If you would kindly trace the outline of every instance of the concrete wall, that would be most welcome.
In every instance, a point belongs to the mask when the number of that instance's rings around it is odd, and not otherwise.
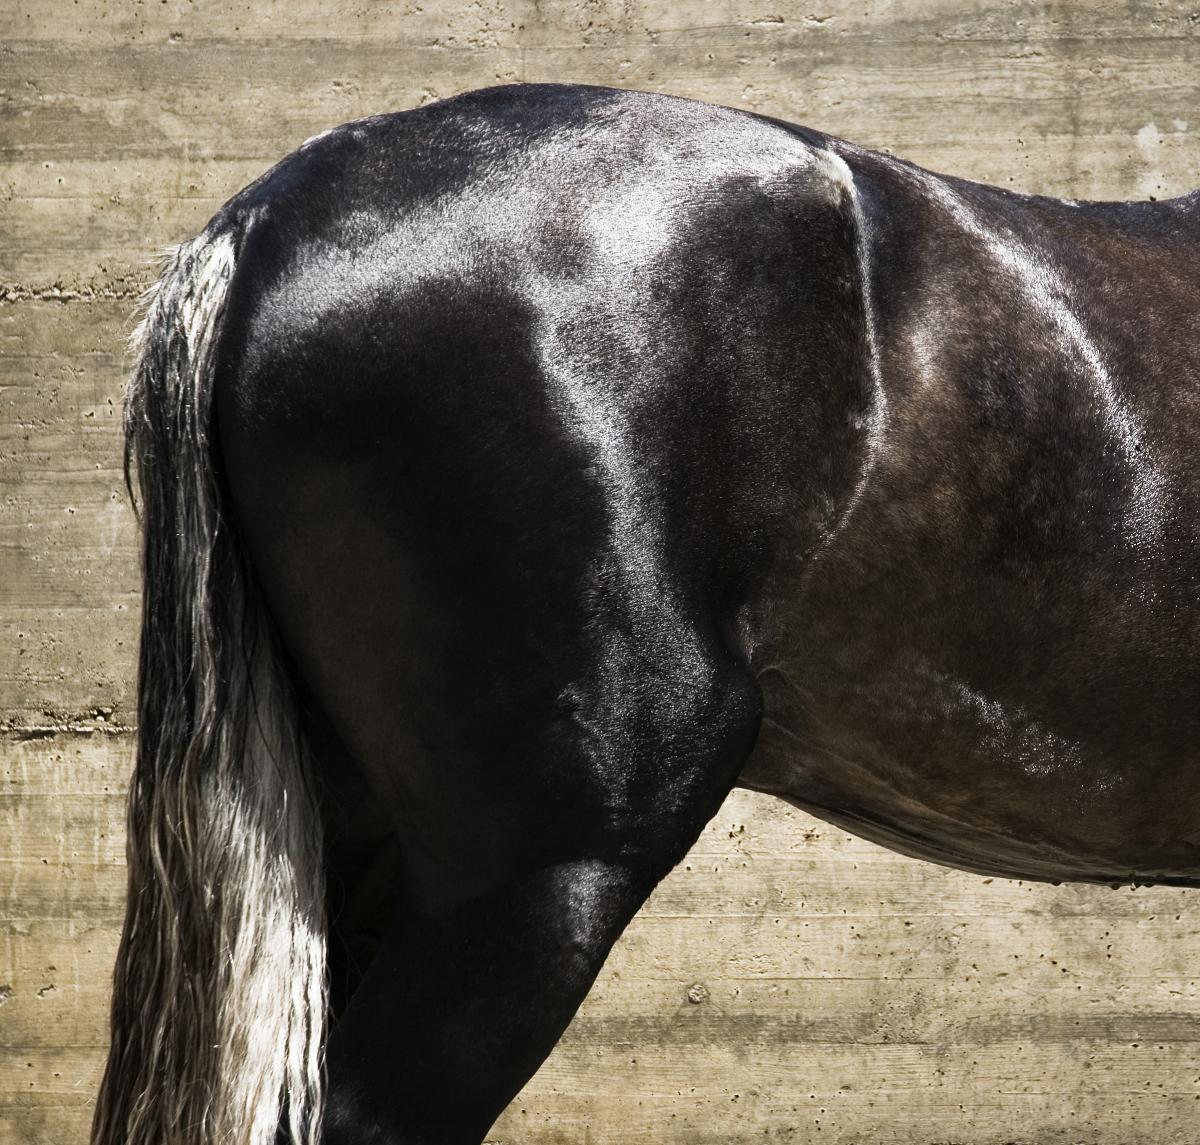
[[[360,114],[399,108],[499,80],[572,79],[664,90],[771,112],[946,170],[1024,190],[1098,197],[1168,196],[1197,184],[1200,6],[1175,0],[1074,4],[979,0],[712,0],[488,0],[373,3],[368,0],[0,0],[0,870],[0,1143],[82,1142],[103,1049],[107,983],[122,907],[122,797],[130,760],[138,586],[132,521],[121,491],[119,421],[122,343],[150,253],[195,231],[227,196],[313,132]],[[1137,1143],[1200,1142],[1200,994],[1196,962],[1200,901],[1189,892],[1056,888],[982,879],[904,860],[763,799],[737,793],[630,929],[561,1046],[493,1131],[496,1142],[660,1142]]]

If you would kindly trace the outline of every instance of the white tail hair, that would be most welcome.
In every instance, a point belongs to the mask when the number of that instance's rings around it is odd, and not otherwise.
[[[292,1145],[316,1145],[321,1134],[323,1033],[326,1009],[323,864],[317,804],[292,680],[245,553],[217,467],[212,422],[217,350],[240,237],[235,227],[215,220],[205,233],[171,251],[132,340],[136,360],[126,395],[126,477],[136,468],[143,527],[144,592],[138,693],[139,739],[128,821],[129,904],[114,977],[111,1048],[93,1123],[92,1145],[274,1145],[281,1122]]]

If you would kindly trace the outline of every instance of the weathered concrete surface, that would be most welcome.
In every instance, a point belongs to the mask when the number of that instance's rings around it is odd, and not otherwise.
[[[137,593],[135,534],[121,488],[119,414],[123,343],[150,254],[198,229],[221,201],[306,137],[337,122],[502,80],[568,79],[665,90],[781,115],[941,169],[1030,191],[1097,197],[1167,196],[1200,184],[1196,82],[1200,60],[1200,5],[1175,0],[1077,4],[965,0],[867,0],[769,4],[693,0],[417,2],[113,0],[0,0],[0,733],[0,1145],[82,1142],[103,1049],[106,991],[123,898],[121,803],[131,752]],[[493,1132],[503,1144],[777,1141],[1132,1145],[1200,1142],[1200,914],[1189,892],[1053,888],[985,880],[904,860],[762,799],[736,794],[628,932],[563,1043]]]

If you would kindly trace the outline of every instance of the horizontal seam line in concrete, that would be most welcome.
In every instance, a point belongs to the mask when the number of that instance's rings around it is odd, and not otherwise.
[[[0,723],[0,734],[9,742],[25,742],[53,738],[59,735],[92,736],[98,734],[113,736],[121,736],[135,734],[137,729],[132,725],[85,722],[70,720],[59,723],[34,725],[20,725],[9,723]]]
[[[58,285],[46,287],[28,287],[11,284],[0,284],[0,303],[13,303],[29,301],[46,301],[62,303],[78,301],[138,299],[144,292],[147,286],[121,287],[65,287]]]

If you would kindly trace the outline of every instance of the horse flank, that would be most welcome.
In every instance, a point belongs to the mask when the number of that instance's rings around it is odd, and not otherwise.
[[[144,318],[132,337],[135,362],[126,397],[126,471],[140,491],[145,581],[139,675],[139,741],[128,820],[129,905],[114,976],[111,1049],[93,1123],[92,1145],[269,1145],[284,1115],[292,1145],[316,1145],[323,1111],[321,1051],[325,1011],[324,884],[318,821],[295,697],[215,467],[211,420],[216,353],[235,260],[236,234],[214,227],[167,254],[165,271],[146,297]]]

